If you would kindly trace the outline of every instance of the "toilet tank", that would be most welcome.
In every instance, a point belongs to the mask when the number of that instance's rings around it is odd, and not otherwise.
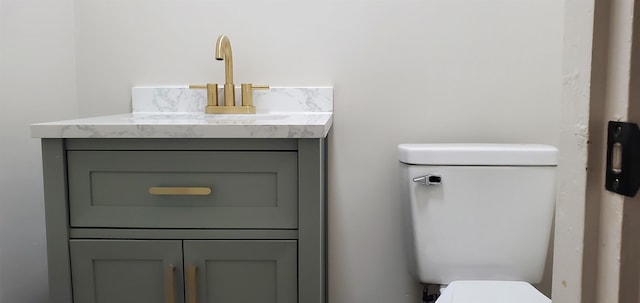
[[[554,212],[557,156],[557,148],[545,145],[515,144],[402,144],[398,146],[400,165],[408,251],[412,270],[422,283],[447,284],[456,280],[510,280],[537,283],[542,279],[550,238]]]

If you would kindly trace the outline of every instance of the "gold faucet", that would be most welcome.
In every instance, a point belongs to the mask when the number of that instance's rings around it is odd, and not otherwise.
[[[255,114],[256,110],[253,104],[252,91],[260,89],[269,89],[269,86],[265,85],[241,84],[242,100],[241,106],[235,106],[235,86],[233,82],[233,62],[231,45],[228,36],[222,35],[217,38],[215,56],[216,60],[225,60],[225,83],[223,88],[224,92],[224,104],[218,104],[218,84],[196,85],[190,85],[189,88],[194,89],[207,89],[208,100],[205,112],[211,114]]]
[[[220,35],[217,40],[216,45],[216,49],[215,56],[216,60],[225,60],[225,79],[224,90],[225,106],[235,106],[235,86],[233,82],[233,65],[232,50],[230,42],[227,36],[223,35]]]

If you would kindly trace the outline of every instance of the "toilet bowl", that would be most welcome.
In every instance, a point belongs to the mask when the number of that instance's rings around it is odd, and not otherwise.
[[[522,144],[402,144],[398,146],[405,219],[406,241],[411,273],[422,283],[429,284],[447,285],[436,303],[549,303],[549,299],[533,287],[530,283],[539,283],[543,275],[550,237],[555,204],[555,181],[557,161],[557,148],[546,145]]]
[[[529,283],[518,281],[454,281],[445,288],[435,303],[551,303],[550,299],[540,292]]]

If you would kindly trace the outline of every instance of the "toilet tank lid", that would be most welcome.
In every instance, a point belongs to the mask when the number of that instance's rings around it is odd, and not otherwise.
[[[413,165],[475,165],[516,166],[557,166],[557,148],[549,145],[533,144],[496,144],[476,143],[474,144],[452,143],[450,144],[402,144],[398,145],[399,158],[400,162]]]

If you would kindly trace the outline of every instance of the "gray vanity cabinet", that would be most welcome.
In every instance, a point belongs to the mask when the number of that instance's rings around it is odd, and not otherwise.
[[[326,303],[326,139],[147,139],[42,139],[50,298],[50,303],[147,303],[209,303],[235,303],[254,302],[277,303]]]

